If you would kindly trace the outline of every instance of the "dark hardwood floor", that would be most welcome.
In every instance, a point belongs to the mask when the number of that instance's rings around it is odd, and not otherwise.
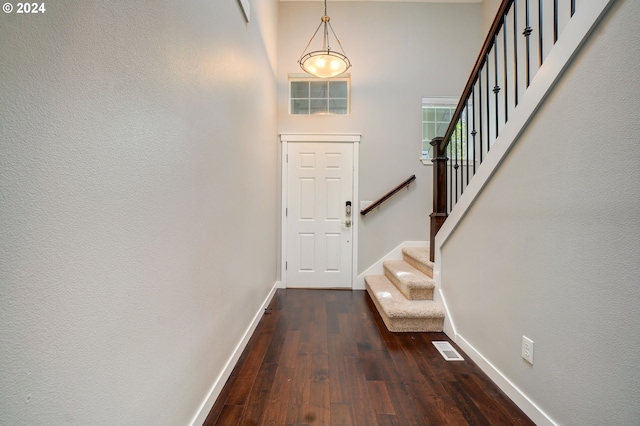
[[[432,340],[449,340],[443,333],[389,333],[365,291],[279,289],[276,294],[206,420],[204,425],[413,425],[530,425],[534,424],[487,377],[479,368],[454,345],[465,358],[464,362],[446,362],[432,344]]]

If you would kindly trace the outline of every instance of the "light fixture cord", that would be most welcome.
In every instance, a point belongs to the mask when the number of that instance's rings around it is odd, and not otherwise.
[[[321,19],[321,22],[312,36],[304,50],[303,49],[302,57],[311,44],[317,33],[320,29],[320,27],[324,25],[323,34],[323,46],[322,50],[330,51],[331,49],[328,44],[329,40],[329,28],[344,55],[345,53],[344,49],[340,41],[328,20]],[[327,17],[327,0],[324,0],[324,14],[323,18]]]
[[[332,27],[330,23],[329,22],[329,27],[340,48],[340,49],[345,56],[346,56],[346,53],[340,41]]]
[[[304,54],[309,47],[313,40],[317,34],[317,33],[320,29],[321,25],[322,27],[322,21],[318,26],[316,30],[303,51],[302,55],[304,55]]]
[[[322,50],[326,50],[328,51],[330,50],[330,46],[328,44],[328,30],[327,25],[328,21],[325,21],[325,17],[327,17],[327,0],[324,0],[324,15],[322,19],[322,21],[324,25],[323,37],[323,41]]]

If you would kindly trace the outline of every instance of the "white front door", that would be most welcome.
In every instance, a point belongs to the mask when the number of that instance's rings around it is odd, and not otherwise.
[[[353,218],[356,211],[353,205],[354,148],[352,143],[331,143],[302,142],[287,144],[287,151],[286,238],[286,286],[308,288],[352,288],[353,230]]]

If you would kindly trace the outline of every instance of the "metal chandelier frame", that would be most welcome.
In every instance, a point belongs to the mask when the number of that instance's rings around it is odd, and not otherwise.
[[[321,18],[321,21],[302,54],[298,62],[303,70],[312,75],[323,78],[330,78],[342,74],[351,67],[351,62],[344,53],[344,49],[334,30],[330,22],[330,18],[327,14],[327,0],[324,0],[324,14]],[[322,47],[320,50],[307,51],[321,28],[323,36]],[[332,50],[330,43],[330,33],[333,35],[341,51]]]

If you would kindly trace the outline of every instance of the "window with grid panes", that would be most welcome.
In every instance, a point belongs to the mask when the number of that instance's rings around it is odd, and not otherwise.
[[[422,103],[422,159],[432,158],[432,147],[430,144],[433,138],[444,136],[456,108],[458,100],[456,98],[445,97],[441,98],[423,98]]]
[[[290,114],[298,115],[323,114],[349,114],[349,80],[345,78],[319,79],[300,78],[292,78],[290,81]]]

